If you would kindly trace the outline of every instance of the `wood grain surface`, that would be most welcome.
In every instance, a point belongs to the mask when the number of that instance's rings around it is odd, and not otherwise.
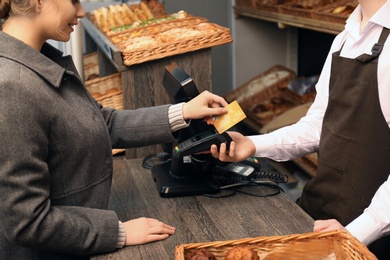
[[[90,259],[98,260],[109,259],[131,259],[135,260],[142,259],[150,260],[159,259],[174,259],[175,246],[182,244],[237,239],[262,236],[284,235],[311,232],[314,221],[299,206],[283,193],[270,197],[256,197],[238,193],[233,196],[222,198],[212,198],[204,196],[191,196],[171,198],[164,198],[160,197],[150,171],[142,167],[142,159],[116,159],[114,163],[114,174],[109,207],[117,212],[119,219],[123,221],[140,217],[147,217],[156,218],[177,228],[176,233],[165,240],[144,245],[126,247],[109,254],[94,256]],[[269,188],[258,186],[254,187],[243,187],[244,191],[260,194],[270,192]]]

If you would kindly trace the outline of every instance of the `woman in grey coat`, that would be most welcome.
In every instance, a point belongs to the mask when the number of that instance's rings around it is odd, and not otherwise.
[[[188,103],[121,111],[100,107],[88,93],[76,71],[70,56],[65,57],[57,50],[45,42],[49,39],[60,41],[68,41],[75,25],[84,14],[80,2],[75,0],[0,0],[0,18],[4,18],[0,34],[0,229],[0,259],[75,259],[84,256],[112,251],[123,246],[147,243],[164,239],[174,233],[175,228],[154,219],[142,218],[120,222],[115,212],[107,210],[112,174],[112,148],[141,146],[175,140],[172,132],[187,126],[186,120],[226,113],[226,101],[220,97],[205,91]]]

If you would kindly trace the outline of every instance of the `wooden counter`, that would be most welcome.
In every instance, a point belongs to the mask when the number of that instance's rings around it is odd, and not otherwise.
[[[313,219],[309,216],[287,196],[283,193],[270,197],[256,197],[237,193],[233,196],[224,198],[211,198],[204,196],[194,196],[170,198],[161,198],[153,181],[150,170],[144,169],[141,164],[143,160],[137,159],[128,160],[118,159],[114,160],[114,174],[109,207],[117,212],[120,221],[141,217],[147,217],[156,218],[175,227],[177,233],[165,240],[144,245],[127,247],[108,254],[93,256],[92,260],[115,259],[144,259],[148,260],[161,259],[174,259],[175,246],[188,243],[216,241],[262,236],[285,235],[299,233],[311,232],[313,227]],[[257,187],[244,187],[244,191],[259,192],[267,192],[269,188],[256,186]]]

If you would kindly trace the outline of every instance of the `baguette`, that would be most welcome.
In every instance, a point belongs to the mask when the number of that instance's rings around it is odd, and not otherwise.
[[[114,27],[119,27],[125,25],[130,25],[136,22],[150,20],[154,17],[151,11],[145,3],[141,2],[140,4],[129,5],[124,3],[119,5],[111,5],[108,7],[101,7],[94,11],[93,13],[97,26],[101,28],[104,32]]]

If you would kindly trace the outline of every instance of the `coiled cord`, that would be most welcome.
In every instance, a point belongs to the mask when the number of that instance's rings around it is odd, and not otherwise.
[[[252,179],[270,179],[270,180],[275,182],[276,183],[287,183],[289,179],[287,175],[282,174],[273,172],[259,171],[255,173],[255,177]]]

